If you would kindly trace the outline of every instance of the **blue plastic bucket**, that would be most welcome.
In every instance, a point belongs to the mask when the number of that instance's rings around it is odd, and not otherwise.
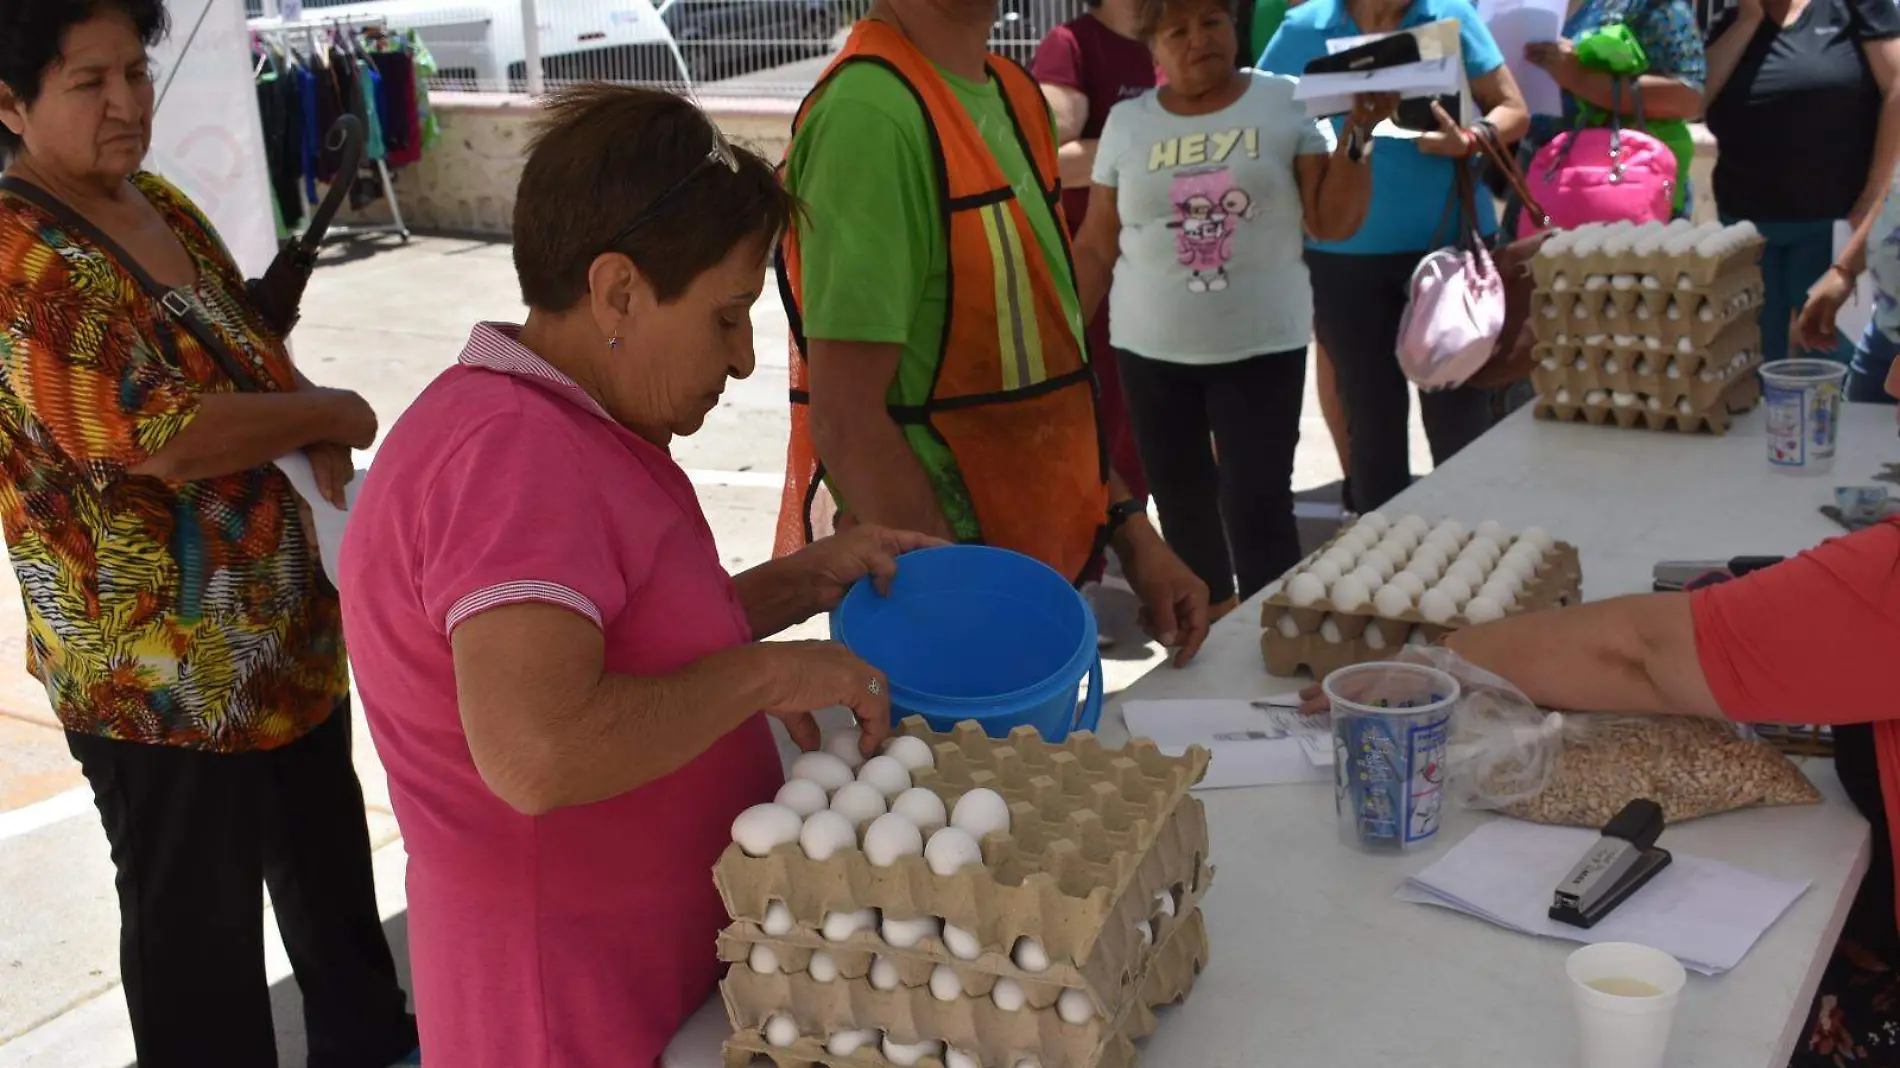
[[[979,546],[948,546],[904,555],[889,597],[880,597],[868,579],[855,585],[832,617],[833,637],[890,678],[894,720],[913,714],[923,717],[933,730],[946,731],[962,720],[976,720],[990,736],[1005,737],[1015,726],[1032,725],[1049,741],[1060,742],[1073,730],[1095,730],[1101,715],[1103,680],[1095,616],[1081,596],[1060,574],[1035,559],[1009,551]],[[1078,713],[1077,689],[1086,675],[1090,690]]]

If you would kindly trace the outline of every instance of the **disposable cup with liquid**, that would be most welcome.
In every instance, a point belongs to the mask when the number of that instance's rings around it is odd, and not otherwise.
[[[1669,1037],[1687,973],[1674,956],[1636,943],[1603,943],[1584,947],[1570,955],[1566,965],[1578,1026],[1579,1068],[1663,1068]]]

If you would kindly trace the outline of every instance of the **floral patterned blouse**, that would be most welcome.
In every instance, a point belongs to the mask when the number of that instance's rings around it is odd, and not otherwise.
[[[320,564],[305,539],[289,481],[273,465],[193,482],[171,483],[130,473],[192,422],[201,394],[234,391],[235,384],[189,332],[176,324],[105,251],[24,200],[0,192],[0,522],[25,600],[28,669],[45,684],[54,709],[67,730],[129,741],[225,752],[276,748],[325,721],[346,697],[348,681],[336,594],[318,581]],[[205,218],[178,191],[153,175],[133,178],[195,260],[200,281],[191,294],[260,386],[295,389],[295,374],[282,340],[251,310],[242,275]]]

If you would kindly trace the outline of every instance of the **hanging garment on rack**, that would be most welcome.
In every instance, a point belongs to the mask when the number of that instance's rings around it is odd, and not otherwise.
[[[364,119],[367,131],[366,158],[372,162],[384,161],[388,154],[383,132],[382,113],[380,103],[381,89],[380,76],[366,57],[356,57],[352,62],[356,72],[356,90],[362,105],[360,116]]]
[[[266,48],[256,86],[260,116],[264,134],[266,162],[271,187],[283,225],[293,229],[302,225],[304,213],[299,181],[303,173],[303,112],[295,75],[279,52]]]
[[[305,198],[308,203],[317,203],[316,175],[319,165],[322,141],[318,78],[300,58],[293,68],[301,116],[300,153],[300,171],[303,178]]]
[[[433,55],[423,42],[420,36],[412,31],[404,38],[413,61],[421,145],[424,150],[432,148],[441,137],[440,120],[429,105],[428,86],[439,70]]]
[[[422,155],[422,143],[413,59],[406,51],[391,51],[372,53],[372,60],[381,76],[386,107],[383,132],[390,166],[399,167],[420,162]]]

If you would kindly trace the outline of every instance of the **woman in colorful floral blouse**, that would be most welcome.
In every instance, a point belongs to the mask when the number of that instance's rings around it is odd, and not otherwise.
[[[138,169],[149,147],[155,103],[147,49],[165,30],[160,0],[0,0],[0,156],[12,159],[0,192],[0,521],[26,603],[28,669],[42,681],[96,797],[118,874],[123,980],[139,1062],[146,1068],[275,1065],[275,1033],[264,967],[262,885],[267,885],[303,993],[312,1068],[379,1068],[413,1052],[417,1040],[375,905],[362,794],[351,764],[347,678],[338,602],[298,521],[299,500],[271,460],[303,448],[338,499],[352,469],[350,448],[371,445],[377,419],[358,395],[316,388],[296,374],[283,343],[249,304],[243,278],[208,222],[176,189]],[[226,365],[165,308],[191,306],[222,343]],[[137,282],[134,265],[170,290],[163,305]]]

